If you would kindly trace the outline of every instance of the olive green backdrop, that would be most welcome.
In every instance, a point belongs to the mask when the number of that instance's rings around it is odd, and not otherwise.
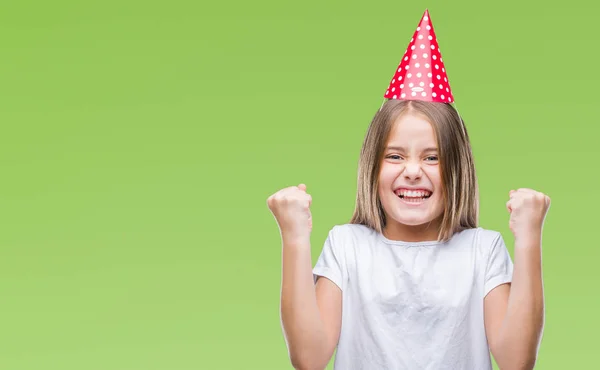
[[[313,261],[333,225],[348,222],[354,207],[357,161],[363,137],[425,8],[429,8],[457,104],[471,134],[481,189],[481,226],[501,231],[513,252],[505,203],[512,188],[531,187],[549,194],[553,201],[544,232],[544,268],[548,318],[538,369],[593,368],[597,362],[597,338],[600,330],[597,222],[599,169],[597,4],[580,0],[552,4],[538,0],[493,2],[467,1],[303,1],[215,2],[191,1],[58,1],[6,1],[0,5],[0,357],[1,370],[96,370],[291,369],[279,323],[280,233],[266,205],[267,197],[282,187],[306,183],[313,198]]]

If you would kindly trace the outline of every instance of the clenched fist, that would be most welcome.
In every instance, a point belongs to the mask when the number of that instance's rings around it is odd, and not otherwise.
[[[313,198],[307,193],[305,183],[298,186],[293,186],[282,189],[269,197],[267,201],[268,206],[277,221],[283,239],[288,242],[295,243],[310,243],[310,235],[312,228],[312,216],[309,208]]]
[[[510,199],[506,204],[508,210],[510,214],[509,226],[516,240],[536,240],[541,237],[542,230],[545,218],[550,205],[550,198],[546,195],[531,189],[522,188],[517,190],[511,190],[509,194]]]

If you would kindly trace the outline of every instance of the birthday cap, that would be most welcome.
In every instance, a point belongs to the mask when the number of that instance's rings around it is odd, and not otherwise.
[[[398,68],[395,73],[384,95],[385,99],[414,100],[445,103],[452,103],[454,100],[437,40],[428,10],[426,10],[406,50]]]

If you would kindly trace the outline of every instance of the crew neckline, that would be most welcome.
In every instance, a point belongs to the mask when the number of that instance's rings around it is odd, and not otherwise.
[[[384,233],[377,232],[378,236],[378,238],[382,241],[387,244],[398,245],[410,247],[431,246],[440,245],[444,243],[443,241],[432,240],[426,241],[410,242],[402,240],[395,240],[389,239],[382,234]]]

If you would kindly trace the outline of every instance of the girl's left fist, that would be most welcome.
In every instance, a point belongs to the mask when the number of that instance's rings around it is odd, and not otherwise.
[[[509,194],[510,198],[506,205],[510,214],[509,227],[516,239],[522,239],[528,237],[532,237],[536,238],[540,237],[547,212],[550,206],[550,198],[546,195],[531,189],[523,188],[516,190],[511,190]]]

